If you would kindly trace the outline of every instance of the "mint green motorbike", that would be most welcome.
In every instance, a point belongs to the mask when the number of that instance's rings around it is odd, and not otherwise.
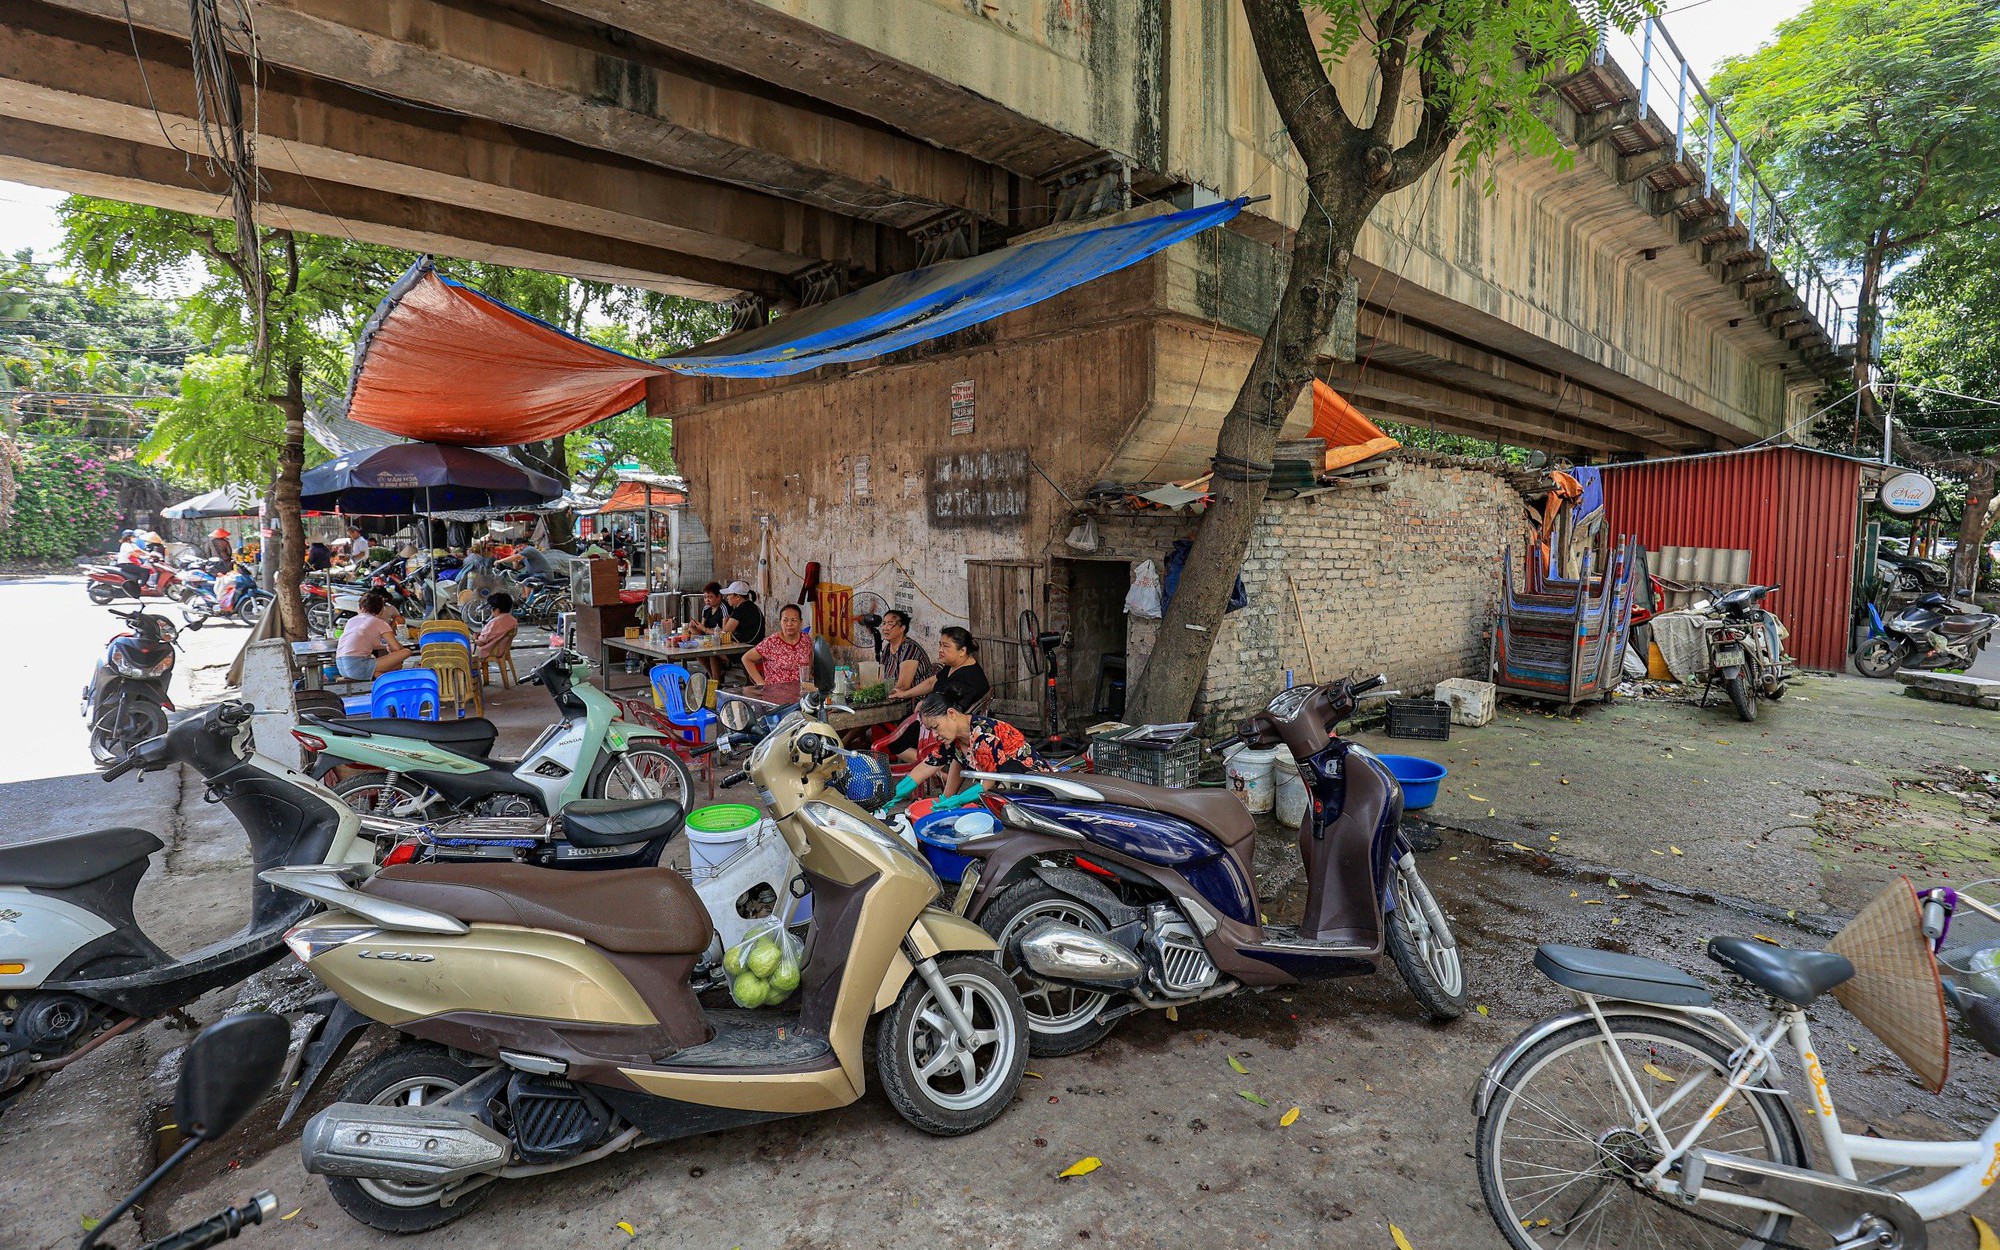
[[[508,816],[554,815],[579,798],[673,800],[686,810],[694,793],[690,773],[665,733],[621,720],[617,702],[585,680],[591,664],[575,652],[562,649],[524,680],[547,688],[561,716],[518,760],[492,757],[498,727],[485,718],[431,721],[306,715],[294,735],[309,754],[308,771],[317,780],[343,764],[369,768],[332,787],[350,806],[366,814],[403,820],[436,820],[455,815]]]

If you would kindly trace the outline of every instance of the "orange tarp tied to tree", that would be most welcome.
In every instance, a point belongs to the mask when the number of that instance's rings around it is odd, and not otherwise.
[[[599,347],[437,273],[427,258],[404,273],[366,325],[356,352],[347,416],[366,425],[420,441],[471,446],[523,443],[557,437],[644,402],[647,378],[667,372],[662,366]]]
[[[598,509],[599,513],[637,512],[652,508],[664,509],[685,502],[685,495],[673,489],[640,481],[626,480],[619,483],[607,501]]]
[[[1400,446],[1397,440],[1387,436],[1371,421],[1326,383],[1316,379],[1313,384],[1313,421],[1310,437],[1326,439],[1327,449],[1324,469],[1328,471],[1347,466]]]

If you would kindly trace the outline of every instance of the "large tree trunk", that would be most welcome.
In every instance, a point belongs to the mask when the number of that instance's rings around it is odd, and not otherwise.
[[[1991,460],[1983,463],[1983,471],[1968,475],[1966,497],[1951,567],[1952,589],[1977,590],[1981,553],[1996,521],[2000,519],[2000,493],[1996,493],[1996,479],[2000,476]]]
[[[286,392],[272,398],[284,414],[284,436],[279,455],[279,467],[274,494],[278,554],[273,589],[285,637],[291,641],[303,641],[307,635],[306,615],[300,593],[305,547],[300,501],[306,437],[302,366],[295,361],[286,367]]]
[[[1241,0],[1267,88],[1306,169],[1310,200],[1295,234],[1287,282],[1257,355],[1218,435],[1212,496],[1150,657],[1134,685],[1127,714],[1138,721],[1169,722],[1185,718],[1199,690],[1230,594],[1267,493],[1272,454],[1285,418],[1309,381],[1339,310],[1358,233],[1383,197],[1414,182],[1442,158],[1458,125],[1432,89],[1444,63],[1433,44],[1440,32],[1414,32],[1416,5],[1394,17],[1395,25],[1376,32],[1377,91],[1373,117],[1365,128],[1355,123],[1319,60],[1318,47],[1296,0]],[[1399,146],[1391,144],[1407,70],[1414,58],[1425,101],[1413,134]]]

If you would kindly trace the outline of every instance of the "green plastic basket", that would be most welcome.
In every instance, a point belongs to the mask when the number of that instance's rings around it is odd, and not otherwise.
[[[754,827],[762,818],[758,809],[749,805],[731,803],[710,805],[695,809],[686,816],[686,827],[696,832],[711,834],[742,833]]]

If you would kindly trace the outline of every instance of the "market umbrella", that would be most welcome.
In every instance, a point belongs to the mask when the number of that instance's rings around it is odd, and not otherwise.
[[[339,457],[303,474],[301,506],[308,509],[335,510],[353,514],[422,514],[496,508],[543,508],[564,494],[562,482],[493,455],[463,447],[418,442],[361,449]]]
[[[255,515],[260,505],[260,498],[255,488],[244,484],[232,484],[188,499],[161,510],[160,515],[167,519],[201,519]]]

